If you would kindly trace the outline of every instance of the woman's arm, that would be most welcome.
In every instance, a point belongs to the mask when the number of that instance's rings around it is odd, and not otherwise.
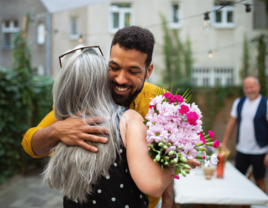
[[[160,197],[172,180],[172,175],[174,174],[174,170],[171,168],[165,168],[162,172],[160,165],[157,163],[155,163],[148,153],[148,148],[146,138],[147,131],[147,127],[143,123],[143,119],[141,115],[136,112],[132,110],[128,110],[128,111],[124,113],[120,122],[120,130],[124,144],[125,144],[127,155],[127,159],[131,176],[134,181],[139,189],[144,193],[157,198]]]

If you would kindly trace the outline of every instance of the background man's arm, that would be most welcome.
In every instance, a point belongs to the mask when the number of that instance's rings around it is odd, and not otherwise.
[[[227,125],[223,139],[222,146],[222,147],[224,151],[227,147],[227,145],[228,141],[232,134],[236,126],[237,120],[237,119],[231,116],[231,117]]]
[[[89,145],[84,141],[86,140],[94,142],[100,142],[105,143],[109,140],[105,137],[100,137],[88,134],[89,133],[93,133],[93,134],[102,132],[108,134],[108,130],[102,127],[92,126],[85,125],[82,119],[69,118],[62,121],[57,121],[54,116],[54,111],[51,111],[40,123],[37,127],[29,129],[26,133],[22,141],[22,145],[27,153],[33,157],[41,157],[45,156],[49,154],[51,148],[55,146],[60,140],[68,145],[72,145],[79,146],[89,151],[96,152],[97,148]],[[93,118],[87,120],[88,124],[104,122],[105,118]]]

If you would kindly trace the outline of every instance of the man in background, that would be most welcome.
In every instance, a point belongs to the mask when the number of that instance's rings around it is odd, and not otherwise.
[[[232,133],[236,126],[238,127],[237,132],[237,143],[236,147],[237,151],[236,160],[236,167],[241,173],[245,175],[250,165],[254,166],[253,167],[253,174],[256,181],[257,186],[266,193],[266,187],[265,180],[266,168],[268,165],[268,118],[268,103],[266,98],[260,94],[261,87],[257,78],[251,76],[246,78],[243,83],[243,90],[246,97],[239,98],[234,101],[231,112],[231,117],[227,125],[222,144],[223,151],[227,148],[227,144],[230,137]]]

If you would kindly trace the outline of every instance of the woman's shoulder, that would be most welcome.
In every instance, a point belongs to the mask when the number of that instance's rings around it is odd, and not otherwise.
[[[129,109],[123,114],[124,115],[122,116],[126,118],[128,122],[138,122],[142,121],[142,123],[144,119],[143,118],[139,113],[131,109]]]

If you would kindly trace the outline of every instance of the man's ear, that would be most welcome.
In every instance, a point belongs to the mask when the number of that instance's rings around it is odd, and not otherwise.
[[[150,64],[148,67],[146,77],[147,80],[149,78],[152,72],[154,67],[153,64]]]

